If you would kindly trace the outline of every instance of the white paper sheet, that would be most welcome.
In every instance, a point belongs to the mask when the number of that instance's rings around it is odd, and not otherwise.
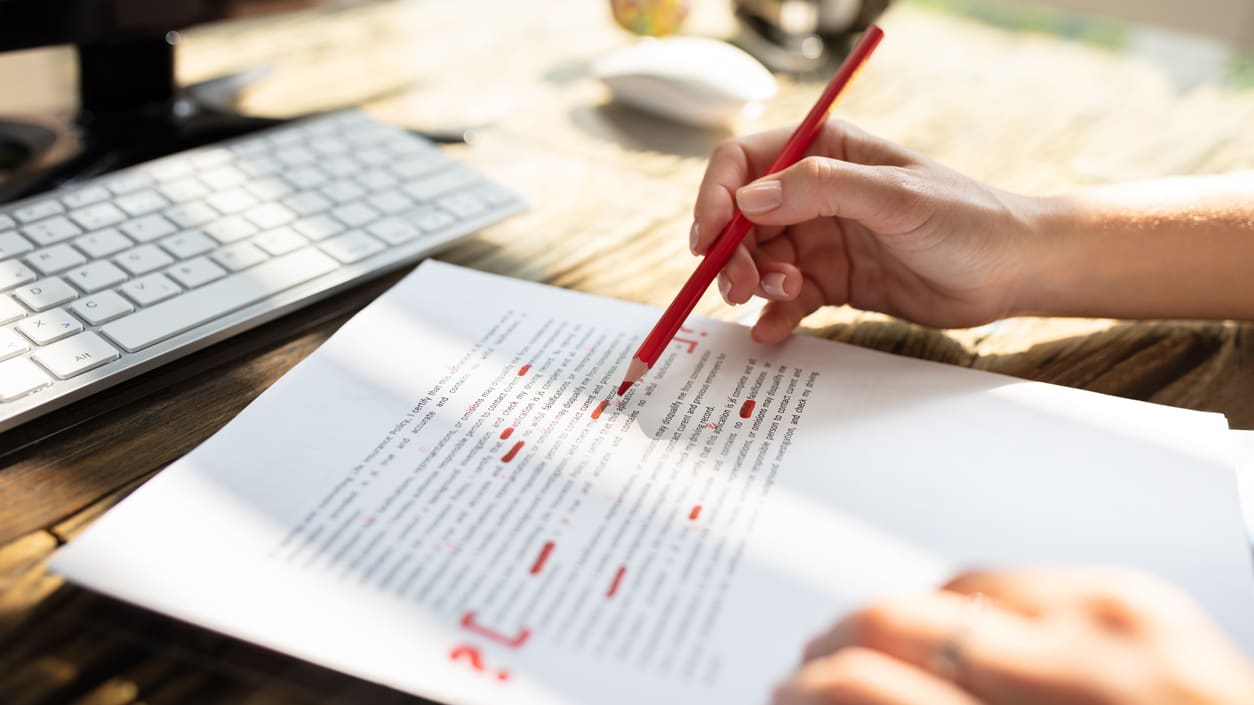
[[[650,375],[619,404],[612,399],[624,362],[658,315],[656,310],[428,262],[354,319],[205,444],[155,478],[57,555],[52,567],[89,588],[361,677],[445,702],[484,705],[556,703],[759,703],[796,663],[806,639],[875,593],[932,586],[957,567],[988,564],[1115,563],[1154,571],[1189,590],[1254,655],[1254,585],[1232,470],[1229,438],[1222,418],[913,360],[800,336],[775,349],[754,345],[740,326],[696,318]]]

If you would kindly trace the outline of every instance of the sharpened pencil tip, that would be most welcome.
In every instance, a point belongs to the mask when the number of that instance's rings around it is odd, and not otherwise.
[[[631,387],[634,383],[628,380],[624,380],[620,385],[617,392],[617,396],[623,396]]]

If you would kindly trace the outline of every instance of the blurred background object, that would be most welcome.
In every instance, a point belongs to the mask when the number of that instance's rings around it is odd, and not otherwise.
[[[852,37],[866,28],[887,9],[890,0],[732,0],[741,26],[737,42],[773,70],[792,72],[810,72],[838,63],[848,51]]]
[[[615,20],[624,28],[636,34],[647,36],[665,36],[678,32],[689,11],[688,0],[611,0],[611,7]]]

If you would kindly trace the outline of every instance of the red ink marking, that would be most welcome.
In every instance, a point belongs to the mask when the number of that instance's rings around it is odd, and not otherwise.
[[[475,611],[468,611],[461,620],[462,627],[478,635],[502,645],[512,648],[518,648],[524,645],[531,633],[525,626],[515,637],[509,637],[490,629],[477,624],[474,620]]]
[[[625,566],[620,566],[617,571],[609,588],[606,594],[606,599],[614,597],[618,590],[625,573]]]
[[[502,461],[507,463],[513,460],[523,447],[525,442],[520,441],[515,443],[511,449],[501,458]]]
[[[500,435],[500,439],[504,440],[509,438],[512,434],[515,428],[512,427],[507,427],[502,431]]]
[[[693,507],[689,515],[689,519],[694,521],[697,520],[702,509],[702,506],[698,504]]]
[[[596,407],[591,414],[591,418],[595,420],[599,419],[602,414],[609,405],[609,400],[602,400]]]
[[[697,340],[692,340],[680,338],[674,338],[671,342],[684,344],[688,346],[688,353],[691,354],[694,352],[698,344]]]
[[[540,573],[555,547],[555,543],[551,541],[545,543],[530,570],[531,575],[536,575]]]
[[[519,368],[517,373],[520,377],[524,376],[528,373],[531,368],[531,364],[526,364]]]
[[[482,673],[485,669],[481,654],[476,647],[469,645],[461,645],[454,648],[450,653],[450,659],[455,662],[463,658],[469,661],[473,669]],[[508,680],[510,676],[508,672],[504,670],[495,672],[495,676],[498,680],[503,682]]]
[[[450,653],[450,660],[457,661],[463,657],[470,661],[472,667],[477,671],[484,671],[481,653],[475,647],[468,645],[461,645],[454,648]]]
[[[617,394],[619,396],[623,396],[631,387],[633,383],[629,381],[623,381],[618,389]]]
[[[708,423],[707,422],[706,427],[711,430],[718,430],[719,428],[718,424],[712,423]]]
[[[746,400],[742,405],[739,414],[740,417],[746,419],[751,418],[756,402],[753,400]]]

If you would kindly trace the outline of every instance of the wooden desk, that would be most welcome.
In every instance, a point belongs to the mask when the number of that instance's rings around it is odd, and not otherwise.
[[[270,61],[274,72],[245,97],[247,110],[279,115],[361,101],[379,118],[416,127],[487,123],[476,146],[454,149],[457,155],[530,196],[534,208],[441,255],[449,262],[658,306],[667,302],[694,264],[685,251],[691,204],[707,153],[724,134],[678,128],[606,103],[604,91],[588,74],[590,61],[631,39],[609,22],[605,3],[586,0],[467,0],[459,3],[391,2],[351,9],[254,21],[189,33],[181,73],[192,81]],[[11,705],[45,703],[284,703],[408,701],[402,696],[112,603],[68,585],[43,570],[50,554],[139,484],[208,437],[397,277],[393,275],[190,358],[97,399],[84,402],[0,437],[0,699]],[[843,116],[997,185],[1041,194],[1083,183],[1229,170],[1254,164],[1254,95],[1205,86],[1180,95],[1155,68],[1094,49],[1039,36],[1020,36],[900,5],[883,20],[889,39],[840,109]],[[888,351],[1145,400],[1226,413],[1235,427],[1254,428],[1254,324],[1021,319],[971,331],[932,331],[876,315],[833,309],[809,319],[805,332]],[[767,115],[745,131],[793,121],[809,106],[818,84],[787,80]],[[723,2],[703,3],[691,29],[718,34],[730,29]],[[723,318],[752,317],[752,311],[730,310],[709,296],[698,312]],[[62,76],[54,55],[49,76]]]

